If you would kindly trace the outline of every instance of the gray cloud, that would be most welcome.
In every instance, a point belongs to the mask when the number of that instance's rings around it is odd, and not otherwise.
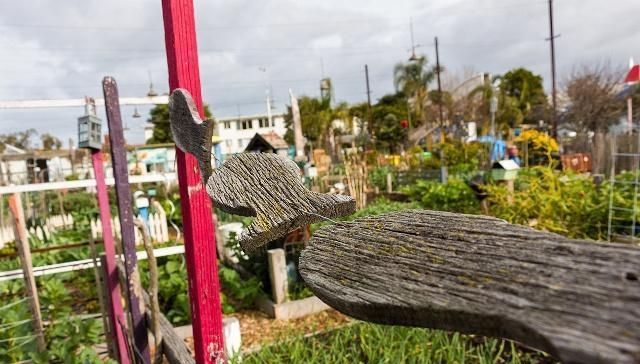
[[[438,35],[441,46],[441,61],[449,73],[460,73],[464,67],[495,73],[522,66],[542,75],[548,88],[549,62],[547,4],[540,0],[375,1],[355,0],[296,1],[292,0],[244,1],[195,1],[203,96],[218,117],[264,111],[265,83],[270,83],[277,110],[285,110],[288,87],[298,94],[318,95],[321,75],[332,77],[337,99],[352,102],[365,101],[363,66],[369,64],[374,99],[393,91],[392,70],[394,64],[407,59],[410,46],[408,18],[413,17],[417,49],[434,61],[433,38]],[[59,2],[32,0],[2,3],[0,14],[0,99],[79,98],[85,95],[101,96],[100,80],[107,74],[118,79],[123,97],[146,94],[150,73],[157,91],[167,91],[167,74],[160,3],[156,1],[73,1]],[[640,29],[637,25],[640,3],[636,0],[555,0],[556,32],[562,34],[557,43],[558,70],[560,78],[566,77],[575,65],[606,60],[624,65],[633,54],[639,59]],[[51,132],[65,140],[75,136],[75,121],[81,109],[52,109],[48,110],[0,110],[0,133],[36,128],[40,132]],[[142,142],[143,119],[132,119],[133,107],[122,111],[130,130],[128,136],[131,142]],[[149,108],[139,108],[145,116]]]

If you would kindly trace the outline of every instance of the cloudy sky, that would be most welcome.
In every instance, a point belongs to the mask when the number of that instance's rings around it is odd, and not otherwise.
[[[337,100],[356,102],[366,100],[363,66],[368,63],[374,100],[393,90],[392,70],[395,63],[408,59],[411,48],[409,18],[413,19],[417,51],[434,60],[434,36],[439,37],[441,62],[450,75],[462,75],[464,69],[500,74],[514,67],[526,67],[545,77],[545,86],[549,88],[548,8],[545,0],[324,0],[320,1],[268,0],[195,0],[199,52],[204,100],[210,104],[216,117],[265,112],[265,88],[270,85],[276,110],[285,110],[288,87],[297,94],[319,95],[319,78],[332,77]],[[146,94],[150,77],[158,92],[167,92],[167,74],[160,0],[78,0],[72,1],[20,0],[0,3],[0,100],[80,98],[85,95],[101,97],[100,80],[106,75],[114,76],[119,83],[121,96],[140,96]],[[559,80],[566,78],[577,65],[606,61],[625,65],[631,55],[640,61],[640,0],[555,0],[554,5],[556,33],[562,34],[556,43]],[[65,142],[76,134],[76,117],[82,113],[81,109],[41,109],[37,110],[0,110],[0,134],[34,128],[40,133],[53,133]],[[132,119],[133,107],[123,109],[129,142],[143,142],[143,118]],[[149,108],[143,107],[138,110],[146,117]]]

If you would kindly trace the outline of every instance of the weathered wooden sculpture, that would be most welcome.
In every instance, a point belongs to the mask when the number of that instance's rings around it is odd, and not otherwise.
[[[213,123],[208,120],[202,121],[188,92],[177,88],[172,94],[169,105],[171,118],[171,127],[177,147],[192,154],[198,159],[207,191],[217,207],[227,212],[244,216],[255,216],[253,223],[241,234],[238,240],[244,251],[251,252],[263,245],[286,234],[298,227],[318,221],[324,218],[333,218],[350,214],[355,212],[355,202],[350,196],[322,194],[309,191],[304,186],[300,178],[299,167],[292,161],[274,154],[238,154],[226,161],[222,167],[211,170],[211,143]]]
[[[371,322],[443,329],[512,339],[534,348],[546,351],[566,363],[640,363],[640,249],[634,246],[581,241],[506,223],[495,218],[421,210],[411,210],[338,223],[319,229],[300,257],[300,271],[306,283],[325,303],[350,316]],[[354,212],[354,202],[349,197],[312,194],[300,183],[295,165],[273,155],[242,154],[234,157],[212,173],[210,166],[210,124],[199,120],[186,93],[179,90],[172,95],[170,107],[174,137],[179,147],[195,155],[201,164],[209,195],[223,210],[242,215],[257,215],[256,220],[240,238],[244,250],[253,250],[298,225],[318,220],[319,216],[334,217]]]
[[[300,272],[306,283],[325,303],[350,316],[372,322],[444,329],[512,339],[551,354],[566,363],[640,363],[640,249],[631,245],[610,244],[573,240],[557,235],[507,223],[496,218],[422,210],[411,210],[359,219],[348,223],[340,223],[318,229],[300,258]]]

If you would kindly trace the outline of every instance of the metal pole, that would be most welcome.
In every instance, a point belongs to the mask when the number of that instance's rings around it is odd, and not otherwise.
[[[367,105],[369,134],[371,139],[372,139],[374,132],[372,116],[371,99],[371,95],[369,79],[368,65],[366,63],[365,66],[365,75],[366,83],[367,101]]]
[[[215,230],[212,218],[212,206],[203,184],[197,161],[194,156],[186,154],[177,147],[176,156],[183,218],[184,240],[193,330],[195,360],[200,364],[213,364],[224,360],[223,332],[215,237]],[[190,92],[201,115],[203,114],[194,13],[192,0],[162,0],[162,5],[165,34],[165,43],[168,67],[170,92],[178,88],[183,88]]]
[[[435,37],[436,66],[437,77],[438,97],[439,120],[441,131],[441,142],[444,142],[444,135],[445,137],[444,128],[444,121],[442,105],[443,97],[442,98],[441,77],[440,78],[441,71],[439,59],[438,37]]]
[[[441,71],[440,67],[439,56],[438,37],[435,37],[436,66],[437,77],[438,97],[439,120],[440,128],[440,142],[443,143],[445,142],[445,138],[444,121],[442,105],[443,98],[441,84],[441,76],[440,78]],[[443,148],[440,149],[441,173],[441,182],[446,184],[447,178],[447,171],[445,159],[445,153]]]
[[[628,122],[628,134],[631,135],[632,135],[633,127],[633,123],[632,104],[632,96],[630,95],[627,100]]]
[[[147,364],[151,363],[149,351],[147,328],[144,313],[144,304],[139,287],[140,281],[137,262],[132,202],[128,173],[128,166],[119,101],[117,83],[112,77],[104,77],[103,82],[103,89],[108,123],[112,162],[121,232],[123,251],[125,258],[125,269],[127,284],[127,288],[134,340],[134,346],[141,362]]]

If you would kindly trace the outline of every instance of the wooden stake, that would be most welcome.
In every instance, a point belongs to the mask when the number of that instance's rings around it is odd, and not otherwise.
[[[103,164],[103,153],[99,150],[92,150],[92,159],[94,172],[96,183],[97,196],[100,213],[104,250],[103,268],[107,292],[107,304],[109,311],[109,324],[113,342],[116,349],[118,359],[120,364],[130,364],[131,360],[128,354],[124,333],[121,326],[118,322],[126,322],[121,299],[121,291],[116,262],[116,257],[115,244],[111,227],[111,216],[109,204]]]
[[[149,364],[150,360],[147,329],[144,314],[144,305],[139,288],[139,274],[137,268],[137,262],[135,240],[135,235],[130,187],[128,179],[128,167],[122,123],[120,111],[117,83],[112,77],[105,77],[103,81],[103,89],[105,101],[106,113],[108,121],[112,161],[121,231],[123,250],[125,258],[125,267],[129,305],[133,327],[134,345],[136,354],[142,363]],[[104,223],[103,228],[108,225]]]
[[[33,317],[32,324],[34,333],[36,337],[36,344],[39,352],[46,350],[46,345],[43,333],[43,327],[38,296],[37,288],[33,272],[31,254],[21,198],[19,193],[15,193],[9,197],[9,208],[13,218],[14,231],[16,239],[16,244],[24,276],[26,292],[28,297],[29,307]]]
[[[216,363],[224,360],[223,331],[216,255],[215,232],[212,220],[211,203],[204,187],[197,160],[176,148],[177,169],[182,209],[186,260],[189,280],[189,291],[192,319],[195,356],[197,364]],[[162,0],[170,91],[179,88],[185,88],[192,95],[200,115],[204,116],[202,104],[195,25],[192,0]]]

